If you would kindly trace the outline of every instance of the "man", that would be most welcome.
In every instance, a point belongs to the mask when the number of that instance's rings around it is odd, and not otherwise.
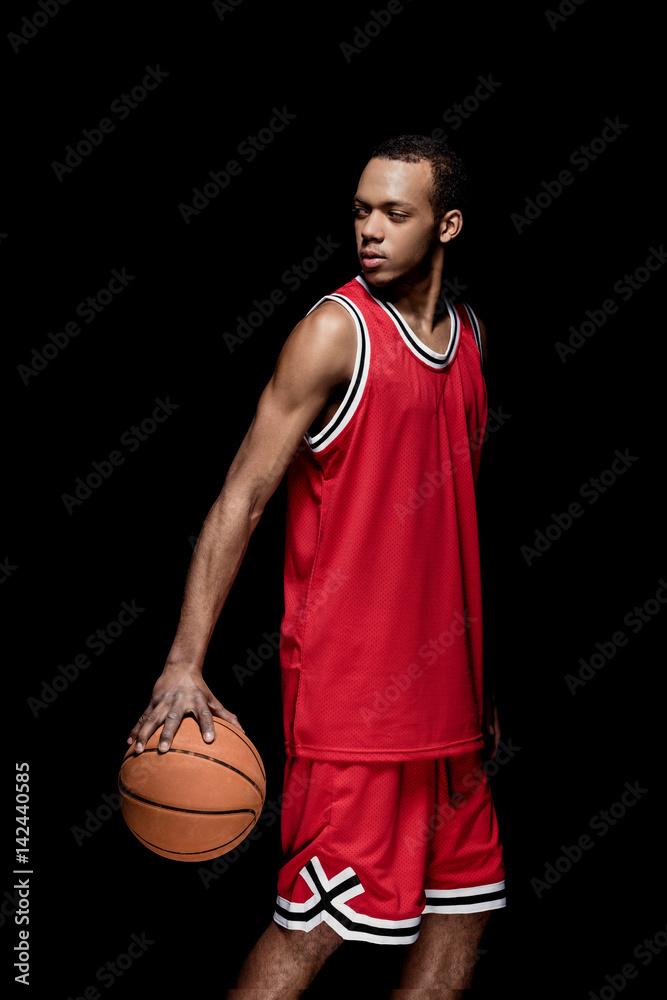
[[[197,717],[205,740],[214,740],[212,715],[240,725],[202,680],[203,660],[216,622],[264,507],[287,470],[288,494],[284,612],[280,647],[286,755],[282,840],[285,853],[273,920],[245,962],[230,997],[297,998],[344,939],[409,945],[399,987],[411,996],[460,997],[471,982],[477,947],[491,910],[505,905],[504,869],[495,813],[482,761],[485,733],[497,749],[500,733],[494,699],[484,692],[482,670],[482,612],[475,493],[487,408],[482,362],[486,354],[485,328],[470,308],[442,297],[444,249],[461,231],[466,179],[464,166],[452,150],[424,136],[399,136],[376,148],[360,179],[353,207],[360,275],[317,303],[287,338],[249,429],[200,534],[190,567],[177,634],[150,703],[130,735],[140,753],[150,735],[164,722],[159,748],[167,750],[185,712]]]

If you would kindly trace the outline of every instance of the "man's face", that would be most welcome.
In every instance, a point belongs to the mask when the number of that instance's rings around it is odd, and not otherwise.
[[[414,163],[374,158],[369,161],[362,174],[354,200],[355,229],[358,255],[365,280],[374,287],[379,288],[404,277],[425,277],[430,273],[432,252],[438,244],[438,231],[427,193],[433,178],[429,161]]]

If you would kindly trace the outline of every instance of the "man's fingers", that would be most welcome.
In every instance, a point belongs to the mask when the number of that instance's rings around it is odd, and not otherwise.
[[[214,715],[230,723],[245,733],[245,731],[241,725],[236,715],[228,711],[220,702],[215,700],[209,701],[209,705],[212,710]]]
[[[153,709],[153,706],[149,706],[149,708],[140,718],[130,734],[129,743],[136,739],[135,753],[141,753],[145,746],[146,742],[159,726],[162,720],[158,712]]]
[[[152,703],[140,717],[130,732],[127,742],[130,743],[137,739],[139,732],[152,710]]]
[[[245,731],[241,725],[236,715],[226,710],[223,710],[223,714],[221,716],[224,720],[230,723],[240,730],[241,732],[245,733]]]
[[[167,714],[159,741],[158,748],[158,752],[165,752],[169,750],[175,734],[182,720],[183,715],[182,711],[174,710]]]
[[[196,718],[199,724],[203,739],[208,743],[213,742],[215,738],[215,729],[213,721],[213,716],[203,695],[199,695],[196,699],[196,705],[193,710]]]
[[[158,745],[158,752],[163,753],[168,751],[185,714],[195,715],[205,742],[212,743],[215,739],[214,715],[245,732],[236,715],[226,709],[207,689],[187,692],[171,690],[166,696],[156,697],[154,692],[154,699],[132,729],[128,738],[129,745],[135,740],[135,753],[142,753],[146,743],[164,722]]]
[[[131,731],[127,739],[127,743],[130,744],[134,742],[138,737],[140,731],[147,717],[142,715]]]
[[[166,715],[162,732],[160,736],[158,748],[158,752],[166,752],[170,747],[174,736],[182,720],[184,713],[189,710],[181,692],[177,690],[171,700],[170,709]]]

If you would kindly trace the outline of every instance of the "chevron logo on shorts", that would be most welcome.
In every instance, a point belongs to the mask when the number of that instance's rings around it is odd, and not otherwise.
[[[347,901],[365,892],[360,879],[351,867],[347,867],[330,879],[326,876],[318,857],[314,856],[299,872],[312,891],[312,896],[304,903],[294,903],[278,895],[273,919],[281,926],[291,929],[310,930],[324,920],[344,939],[380,943],[410,944],[418,937],[421,917],[399,920],[393,920],[370,917],[356,912],[347,905]]]

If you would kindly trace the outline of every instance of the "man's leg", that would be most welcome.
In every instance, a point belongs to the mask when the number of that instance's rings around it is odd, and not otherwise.
[[[427,913],[423,915],[418,939],[409,947],[404,963],[399,987],[391,992],[391,1000],[432,1000],[437,996],[438,1000],[460,1000],[472,983],[479,943],[491,911],[487,910],[475,913],[455,914]]]
[[[399,986],[390,994],[393,1000],[461,1000],[472,985],[480,942],[492,910],[505,907],[505,874],[497,820],[481,750],[439,759],[435,763],[435,802],[429,805],[428,829],[434,829],[430,841],[425,883],[425,906],[422,916],[419,936],[406,953]],[[487,908],[468,913],[483,900]]]
[[[244,962],[234,987],[227,992],[228,1000],[297,1000],[311,983],[326,960],[344,940],[324,920],[309,932],[286,929],[272,921]]]

